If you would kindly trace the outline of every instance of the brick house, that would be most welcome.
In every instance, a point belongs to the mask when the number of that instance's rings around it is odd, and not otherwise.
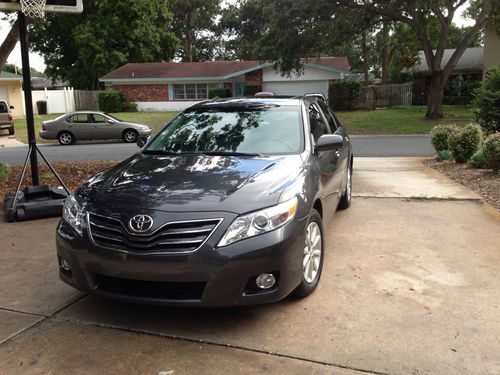
[[[309,93],[321,93],[327,96],[329,81],[341,78],[350,71],[349,63],[346,57],[323,57],[321,58],[311,58],[304,60],[304,71],[299,75],[293,75],[289,77],[282,77],[273,67],[273,63],[256,61],[215,61],[184,63],[167,62],[151,63],[129,63],[111,72],[100,78],[107,88],[121,91],[128,101],[137,102],[139,110],[181,110],[197,102],[208,98],[208,90],[213,87],[224,87],[228,89],[233,97],[243,96],[245,85],[252,84],[260,85],[263,91],[270,91],[280,95],[299,95]]]

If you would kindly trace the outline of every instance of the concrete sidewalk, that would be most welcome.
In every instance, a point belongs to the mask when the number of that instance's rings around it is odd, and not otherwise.
[[[337,213],[327,229],[327,251],[321,284],[314,294],[303,300],[290,298],[275,304],[245,308],[202,310],[133,305],[101,300],[80,294],[58,281],[54,245],[55,219],[12,224],[0,223],[0,237],[4,239],[0,256],[0,367],[5,374],[30,373],[104,373],[108,374],[139,373],[207,374],[262,373],[285,374],[449,374],[453,373],[500,374],[500,227],[500,214],[464,188],[422,165],[418,159],[365,158],[355,160],[354,190],[356,194],[351,209]]]
[[[9,147],[25,146],[25,144],[19,141],[17,141],[15,135],[8,135],[8,131],[6,130],[0,130],[0,148]]]

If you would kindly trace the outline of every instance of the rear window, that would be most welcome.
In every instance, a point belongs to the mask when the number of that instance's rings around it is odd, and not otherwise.
[[[9,109],[6,103],[7,102],[0,101],[0,113],[8,113],[9,111]]]

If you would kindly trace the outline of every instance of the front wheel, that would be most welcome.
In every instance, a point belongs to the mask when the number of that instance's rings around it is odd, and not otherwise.
[[[135,130],[131,129],[128,129],[123,132],[123,140],[128,143],[131,143],[136,142],[138,135],[138,134]]]
[[[338,204],[339,209],[346,209],[350,207],[352,198],[352,164],[351,162],[347,170],[346,181],[347,179],[346,187],[340,200],[339,205]]]
[[[305,297],[311,294],[316,288],[319,282],[321,275],[323,263],[324,251],[323,230],[321,217],[317,211],[313,209],[306,230],[302,268],[302,280],[299,286],[295,289],[294,294],[300,297]]]

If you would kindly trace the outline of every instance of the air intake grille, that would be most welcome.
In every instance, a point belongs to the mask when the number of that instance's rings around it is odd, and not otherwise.
[[[211,219],[171,222],[164,225],[152,233],[136,235],[127,231],[121,221],[111,218],[89,213],[88,217],[90,234],[92,239],[96,245],[109,248],[140,253],[187,253],[195,251],[204,244],[223,219]]]
[[[94,278],[97,283],[97,288],[104,291],[116,294],[127,296],[172,300],[200,300],[202,296],[206,283],[204,282],[159,282],[136,280],[112,277],[99,274],[93,274]]]

